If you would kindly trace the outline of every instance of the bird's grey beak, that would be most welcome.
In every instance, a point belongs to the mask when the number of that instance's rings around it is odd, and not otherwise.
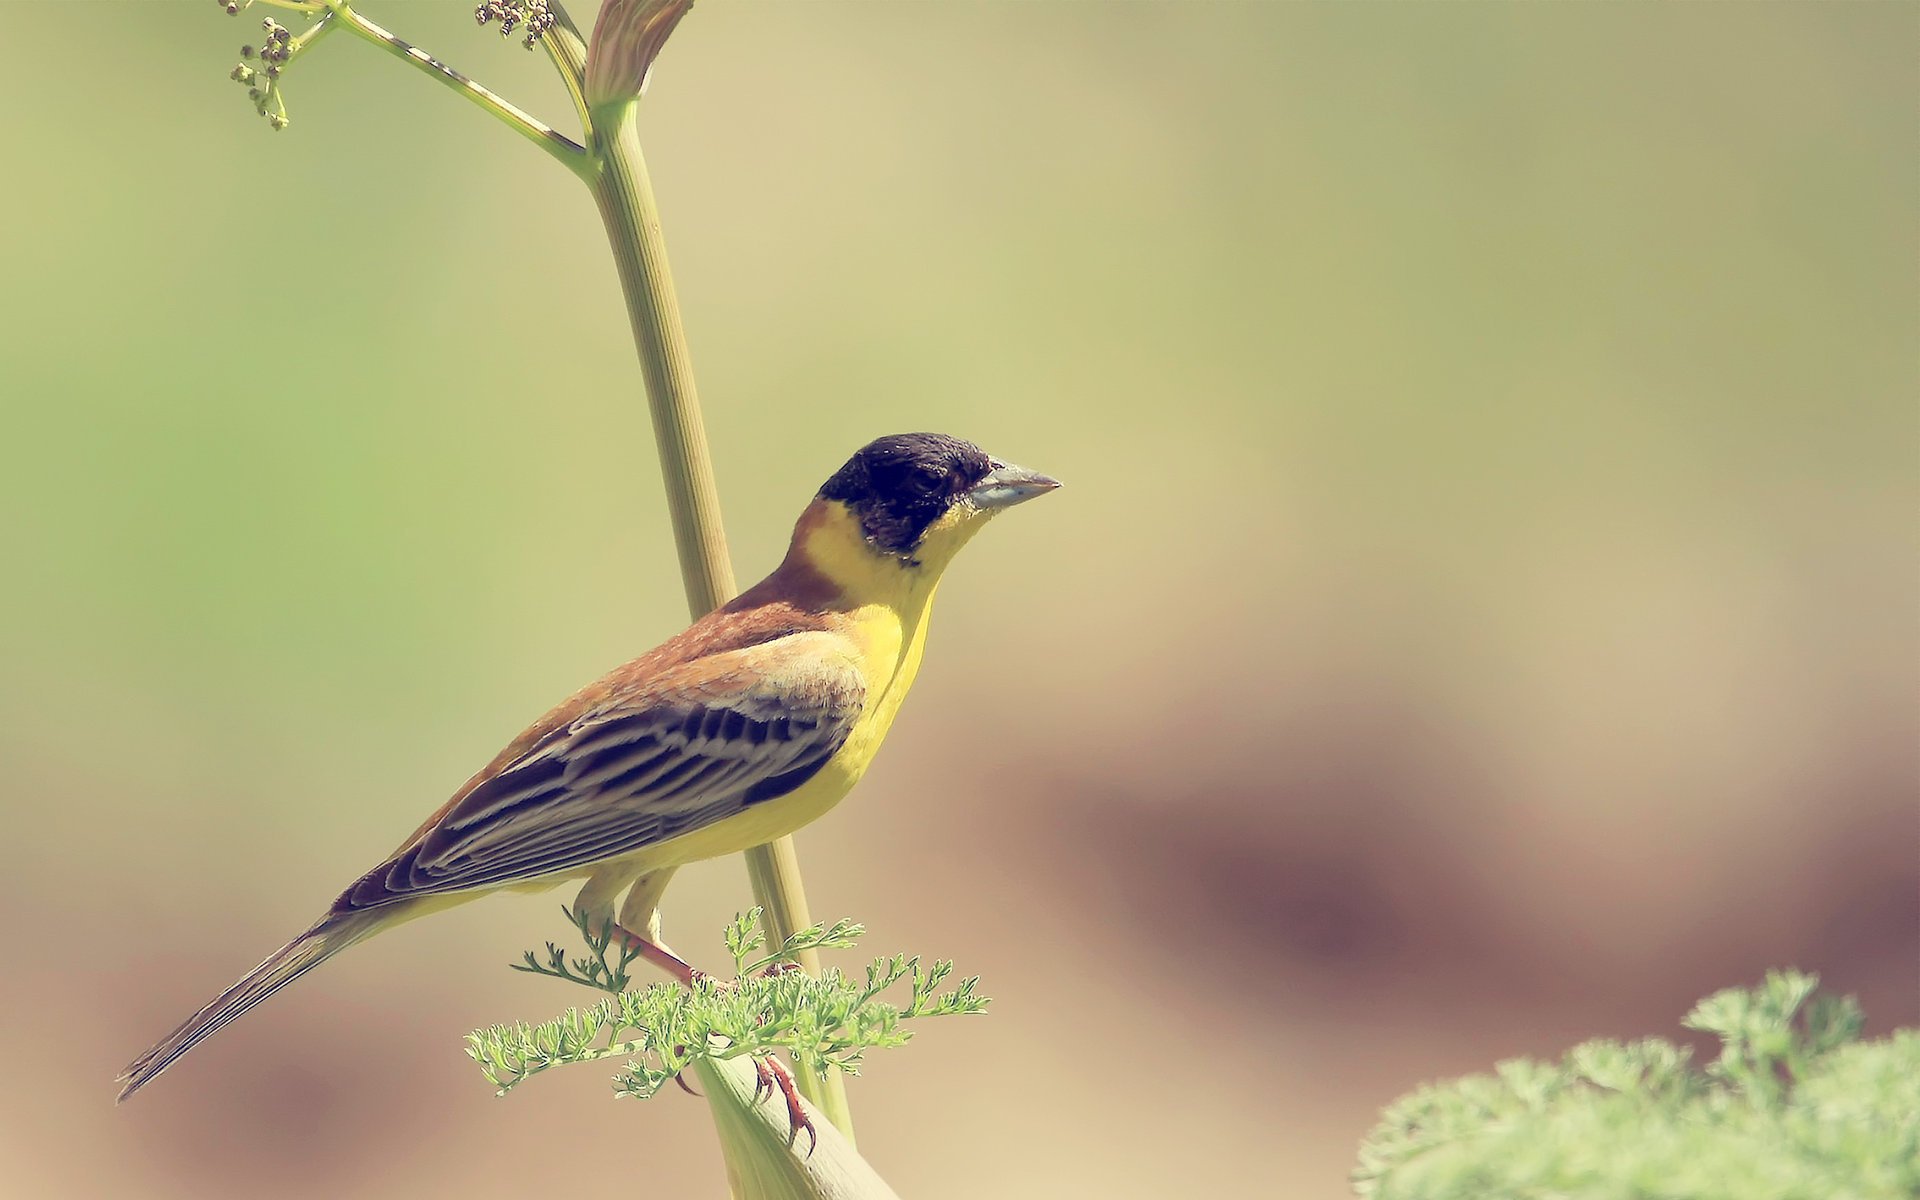
[[[990,512],[1007,508],[1056,489],[1062,485],[1057,480],[1030,470],[994,460],[993,469],[965,494],[975,508]]]

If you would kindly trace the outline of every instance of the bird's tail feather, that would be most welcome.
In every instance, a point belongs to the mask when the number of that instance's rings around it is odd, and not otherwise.
[[[117,1101],[123,1101],[208,1037],[326,959],[374,932],[379,923],[363,917],[343,919],[328,917],[274,953],[243,979],[232,985],[130,1065],[118,1079],[123,1085]]]

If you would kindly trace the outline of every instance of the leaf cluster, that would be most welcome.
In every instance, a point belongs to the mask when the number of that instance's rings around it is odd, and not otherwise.
[[[552,1067],[610,1059],[626,1060],[614,1083],[616,1095],[649,1098],[695,1062],[788,1052],[799,1065],[857,1074],[867,1050],[903,1045],[913,1034],[902,1024],[919,1018],[980,1013],[990,1001],[976,993],[977,978],[970,977],[943,991],[953,964],[900,955],[872,960],[859,979],[830,967],[817,979],[796,968],[799,956],[807,950],[855,948],[865,928],[851,921],[815,925],[768,949],[758,907],[732,921],[724,937],[737,977],[727,981],[696,973],[691,989],[667,982],[627,991],[634,954],[616,946],[610,927],[595,927],[587,916],[563,909],[586,943],[585,954],[575,955],[550,941],[543,956],[529,950],[515,969],[562,979],[608,994],[591,1007],[574,1008],[545,1023],[495,1025],[467,1035],[467,1051],[500,1094]]]
[[[1682,1023],[1720,1038],[1722,1050],[1703,1070],[1692,1067],[1690,1049],[1659,1039],[1586,1042],[1557,1062],[1514,1060],[1498,1064],[1493,1072],[1420,1089],[1389,1106],[1361,1149],[1354,1190],[1369,1200],[1581,1200],[1619,1197],[1652,1200],[1909,1200],[1920,1195],[1920,1031],[1904,1030],[1879,1041],[1860,1042],[1861,1012],[1853,999],[1816,994],[1817,977],[1792,971],[1770,973],[1758,988],[1724,990],[1698,1003]]]

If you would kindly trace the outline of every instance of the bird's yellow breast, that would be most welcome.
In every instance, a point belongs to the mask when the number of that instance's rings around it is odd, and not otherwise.
[[[832,772],[844,779],[844,788],[852,788],[875,756],[917,674],[923,653],[931,595],[929,590],[926,604],[907,614],[886,605],[868,605],[854,612],[848,633],[858,648],[868,691],[861,716],[842,747],[821,774]]]
[[[648,848],[634,857],[651,869],[737,853],[792,833],[825,813],[847,795],[874,759],[917,674],[923,654],[928,620],[941,569],[971,530],[935,543],[937,554],[912,564],[873,553],[850,514],[840,505],[824,505],[804,521],[795,541],[807,564],[837,590],[831,633],[844,640],[866,686],[861,714],[840,749],[812,778],[795,790],[687,835]]]
[[[828,768],[852,786],[870,763],[919,671],[930,613],[940,573],[962,540],[942,539],[935,555],[910,563],[872,551],[851,514],[842,505],[823,505],[797,536],[798,546],[808,563],[840,593],[840,630],[854,646],[866,689],[862,717]]]

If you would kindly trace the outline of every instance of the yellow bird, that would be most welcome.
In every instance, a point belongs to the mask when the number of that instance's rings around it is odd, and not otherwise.
[[[919,668],[936,584],[953,556],[995,513],[1060,486],[1054,479],[999,461],[965,440],[925,433],[884,437],[863,448],[827,481],[801,515],[784,561],[770,576],[674,638],[572,695],[516,738],[381,863],[348,886],[320,919],[133,1062],[121,1076],[123,1101],[213,1033],[346,947],[410,919],[501,889],[539,890],[583,878],[577,909],[683,980],[693,972],[660,943],[657,904],[675,868],[744,850],[798,830],[844,798],[872,760]]]

